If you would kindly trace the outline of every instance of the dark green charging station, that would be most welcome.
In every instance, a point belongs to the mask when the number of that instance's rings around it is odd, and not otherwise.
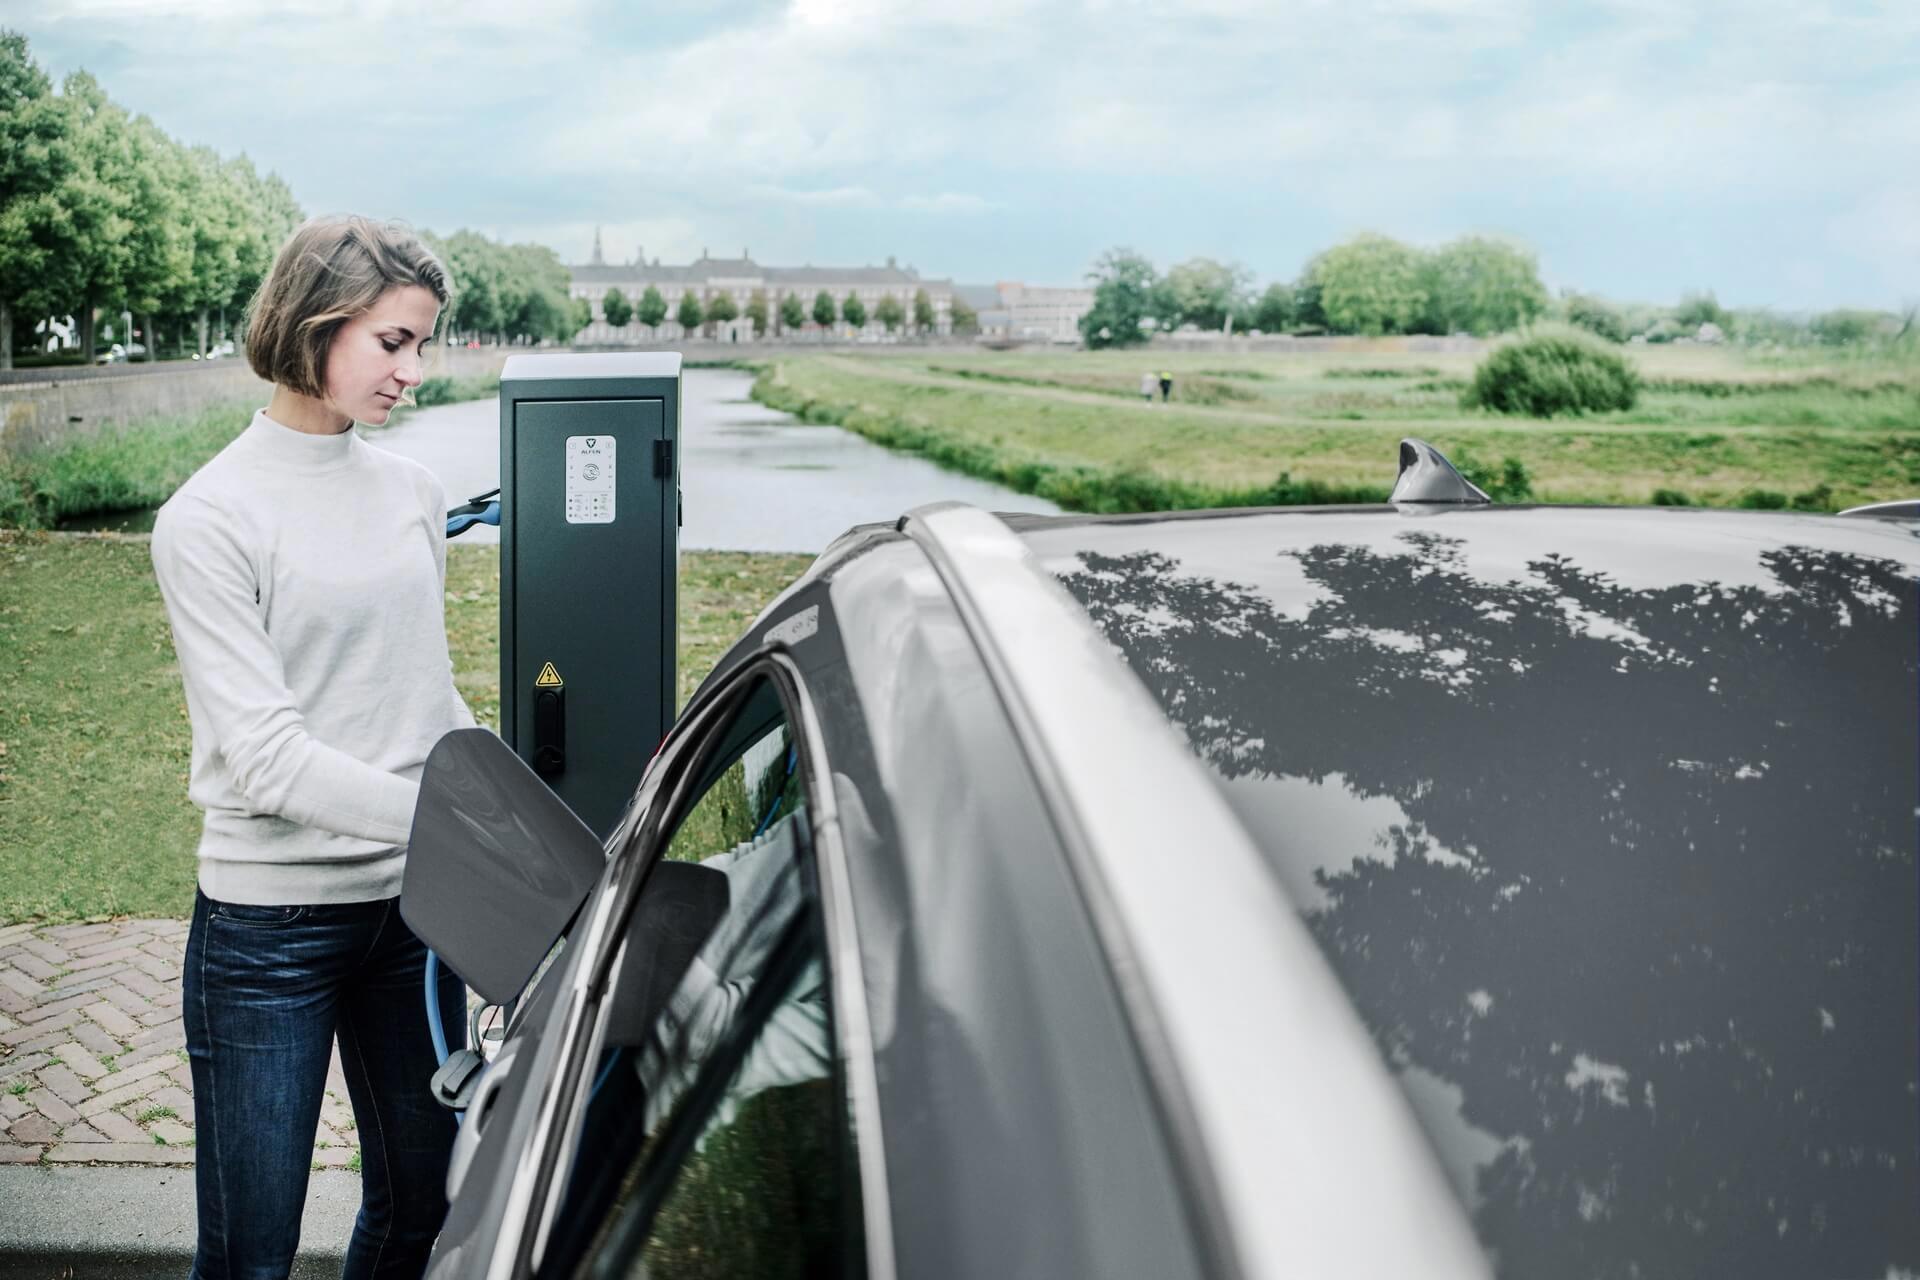
[[[518,354],[505,361],[500,390],[501,551],[500,578],[501,735],[598,837],[609,835],[676,711],[677,621],[676,577],[680,518],[679,455],[681,360],[679,353]]]

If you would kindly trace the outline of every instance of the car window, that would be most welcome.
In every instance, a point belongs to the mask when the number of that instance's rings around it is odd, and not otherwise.
[[[556,1274],[613,1275],[836,1275],[845,1255],[858,1253],[859,1232],[841,1228],[859,1220],[859,1188],[836,1057],[800,758],[774,688],[761,680],[699,768],[700,791],[667,843],[633,917],[610,1000],[627,1002],[629,1031],[607,1033],[550,1259]],[[692,939],[682,955],[648,966],[663,948],[665,932]],[[636,1000],[648,1011],[644,1023],[631,1022]]]

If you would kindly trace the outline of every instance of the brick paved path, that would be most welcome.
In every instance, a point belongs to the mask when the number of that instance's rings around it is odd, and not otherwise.
[[[194,1107],[180,1015],[181,966],[189,924],[174,920],[122,920],[105,923],[59,926],[22,924],[0,927],[0,1163],[181,1165],[194,1162]],[[315,1167],[358,1167],[357,1133],[336,1048],[330,1067],[313,1156]]]

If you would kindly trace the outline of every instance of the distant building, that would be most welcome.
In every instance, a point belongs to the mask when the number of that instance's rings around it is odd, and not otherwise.
[[[1005,338],[1009,335],[1011,316],[1001,297],[997,286],[955,284],[954,294],[975,312],[980,336],[987,338]]]
[[[1080,343],[1079,321],[1093,307],[1094,291],[1088,286],[1036,286],[1014,281],[1003,281],[991,286],[979,285],[956,286],[956,291],[979,315],[982,336],[1020,341],[1043,341],[1057,343]]]
[[[883,337],[887,330],[874,314],[882,297],[896,297],[905,317],[902,331],[912,329],[915,293],[924,290],[933,309],[936,333],[951,333],[952,281],[923,279],[913,267],[899,267],[891,257],[883,267],[770,267],[757,264],[744,249],[739,259],[712,258],[705,252],[690,265],[663,265],[657,257],[649,261],[638,251],[631,263],[609,264],[603,260],[597,230],[593,262],[572,266],[571,296],[590,301],[595,319],[575,340],[587,345],[619,345],[651,340],[676,341],[687,336],[675,317],[682,296],[690,291],[706,306],[720,292],[731,296],[740,315],[735,320],[711,327],[718,341],[750,341],[754,327],[743,313],[757,291],[765,294],[770,336],[785,333],[778,313],[784,297],[795,296],[808,316],[802,330],[818,333],[810,315],[818,293],[825,290],[838,308],[850,293],[861,298],[868,322],[858,330],[837,321],[831,328],[837,338]],[[610,288],[617,288],[636,306],[649,286],[657,288],[669,308],[666,321],[652,329],[636,320],[618,329],[606,324],[602,301]]]

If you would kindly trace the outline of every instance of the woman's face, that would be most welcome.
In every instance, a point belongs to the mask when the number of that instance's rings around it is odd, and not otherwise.
[[[437,319],[438,303],[433,293],[421,285],[389,287],[368,310],[344,322],[335,333],[326,356],[325,383],[328,402],[333,408],[358,422],[382,426],[405,391],[422,382],[422,356]]]

